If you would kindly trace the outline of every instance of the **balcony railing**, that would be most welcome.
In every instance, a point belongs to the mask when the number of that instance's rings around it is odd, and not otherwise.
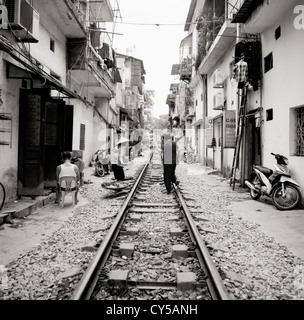
[[[201,74],[208,74],[221,57],[226,52],[226,48],[230,46],[231,42],[235,40],[236,32],[236,25],[231,23],[231,17],[228,11],[228,0],[221,0],[214,2],[206,0],[205,4],[196,21],[197,23],[196,28],[198,32],[198,54],[195,63],[195,67],[199,72]]]
[[[95,87],[98,95],[98,88],[103,85],[108,91],[113,93],[115,92],[114,77],[113,72],[109,71],[104,63],[104,61],[101,57],[87,40],[88,39],[76,39],[68,41],[68,70],[77,70],[78,81],[84,83],[90,87]],[[101,96],[103,94],[100,92]]]
[[[218,34],[222,26],[226,20],[226,16],[225,11],[216,12],[210,9],[206,14],[204,9],[199,16],[197,20],[197,25],[196,27],[198,31],[198,50],[199,54],[196,63],[197,68],[206,56],[211,46]]]
[[[229,9],[230,14],[232,18],[232,23],[245,23],[256,9],[256,8],[264,3],[264,0],[237,0],[235,4],[233,4],[228,1]]]
[[[191,80],[192,72],[192,67],[193,63],[191,58],[184,58],[181,63],[180,66],[180,80],[185,80],[183,81]]]

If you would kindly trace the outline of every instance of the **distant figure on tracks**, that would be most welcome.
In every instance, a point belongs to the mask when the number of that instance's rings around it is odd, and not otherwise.
[[[126,180],[125,179],[125,175],[123,167],[125,163],[124,162],[123,155],[125,154],[124,149],[126,148],[126,144],[128,144],[130,140],[127,139],[123,137],[121,137],[117,143],[112,153],[111,161],[112,167],[112,172],[113,170],[115,180],[120,181]]]
[[[162,157],[163,169],[164,181],[168,195],[169,194],[171,193],[171,183],[177,184],[178,186],[179,182],[176,177],[175,172],[178,159],[178,148],[173,136],[169,133],[165,133],[162,138],[161,159]]]

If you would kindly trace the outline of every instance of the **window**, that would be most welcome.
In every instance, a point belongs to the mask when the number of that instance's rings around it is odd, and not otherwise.
[[[266,110],[266,121],[270,121],[273,120],[273,109],[270,109]]]
[[[83,151],[85,150],[85,126],[84,124],[80,124],[80,145],[79,149]]]
[[[55,52],[55,41],[51,39],[50,40],[50,50],[54,52]]]
[[[273,53],[270,53],[269,55],[264,58],[264,67],[265,71],[264,72],[266,73],[273,68]]]
[[[304,156],[304,107],[300,107],[302,108],[297,108],[295,109],[296,117],[296,143],[295,147],[296,147],[295,155],[298,156]]]
[[[281,27],[278,27],[275,31],[275,39],[278,40],[281,36]]]

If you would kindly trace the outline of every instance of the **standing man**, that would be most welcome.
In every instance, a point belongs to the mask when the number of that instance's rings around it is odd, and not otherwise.
[[[179,184],[179,180],[178,182],[175,174],[176,166],[178,162],[178,154],[177,156],[178,151],[176,142],[174,140],[173,136],[170,135],[172,134],[167,133],[163,135],[162,140],[162,149],[161,156],[163,165],[163,169],[164,181],[168,195],[169,194],[171,193],[171,182],[177,185]]]
[[[125,175],[123,167],[124,163],[122,156],[122,144],[120,143],[119,142],[116,148],[114,148],[111,159],[112,168],[112,172],[113,170],[115,180],[119,181],[123,181],[125,179]]]

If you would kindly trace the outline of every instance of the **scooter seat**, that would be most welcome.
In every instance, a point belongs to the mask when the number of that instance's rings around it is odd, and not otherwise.
[[[269,170],[269,168],[258,165],[255,165],[254,167],[261,172],[267,176],[269,176],[274,173],[273,172],[270,168]]]

